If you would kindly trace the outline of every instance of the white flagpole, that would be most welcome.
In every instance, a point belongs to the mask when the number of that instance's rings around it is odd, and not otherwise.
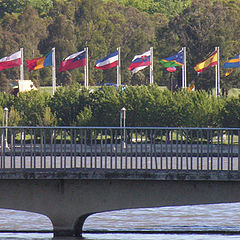
[[[84,68],[85,77],[84,86],[84,87],[88,89],[89,82],[88,67],[88,47],[84,48],[84,49],[86,53],[86,64]]]
[[[150,59],[151,63],[150,68],[150,84],[153,84],[153,47],[151,47],[150,50]]]
[[[21,55],[21,59],[20,72],[20,80],[23,81],[24,79],[24,68],[23,63],[24,61],[23,56],[24,58],[23,53],[23,48],[20,48]]]
[[[217,51],[217,65],[215,67],[215,92],[216,96],[219,96],[220,84],[220,80],[219,75],[220,77],[219,61],[219,47],[215,47],[215,51]]]
[[[52,48],[52,87],[53,95],[55,94],[56,88],[56,67],[55,52],[55,48]]]
[[[184,64],[182,66],[182,88],[186,88],[186,82],[185,78],[186,76],[185,72],[186,70],[185,65],[186,67],[185,62],[185,56],[186,58],[185,53],[186,48],[184,47],[183,46],[182,50],[184,53]]]
[[[186,67],[186,47],[183,47],[184,53],[184,80],[185,84],[184,87],[187,88],[187,79],[186,72],[187,74]]]
[[[217,65],[218,79],[218,97],[220,94],[220,56],[219,47],[217,47],[218,52],[217,53]]]
[[[117,86],[118,88],[121,84],[121,67],[120,52],[120,47],[117,48],[118,54],[118,59],[117,74]]]

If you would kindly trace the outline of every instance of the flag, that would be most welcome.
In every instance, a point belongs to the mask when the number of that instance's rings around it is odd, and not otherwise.
[[[118,66],[118,62],[119,54],[117,50],[116,52],[112,53],[105,57],[101,59],[97,60],[95,67],[96,69],[100,69],[104,70],[112,68]]]
[[[193,80],[187,90],[188,92],[195,91],[195,83]]]
[[[164,59],[160,60],[160,61],[164,66],[165,67],[167,68],[172,67],[182,66],[184,63],[184,51],[182,50],[180,51],[176,54]]]
[[[136,55],[133,59],[129,67],[128,66],[128,70],[130,70],[133,74],[136,73],[141,70],[151,65],[151,52],[150,50],[140,55]]]
[[[173,72],[177,70],[175,67],[169,67],[165,69],[168,70],[166,71]]]
[[[0,60],[0,70],[11,68],[18,66],[22,65],[21,64],[21,51],[19,51],[9,56],[5,57],[1,59]]]
[[[69,56],[60,63],[59,72],[65,71],[81,67],[86,66],[86,55],[87,55],[85,50],[78,52],[73,54]]]
[[[29,70],[30,71],[40,69],[45,67],[52,66],[52,51],[47,54],[41,57],[32,59],[30,60],[25,61],[27,62],[27,66]]]
[[[226,68],[235,68],[240,67],[240,56],[238,53],[236,56],[230,59],[225,63],[224,63],[223,67]]]
[[[225,74],[225,77],[229,76],[234,70],[234,68],[229,68]]]
[[[205,71],[208,68],[214,66],[218,64],[217,59],[217,51],[216,51],[212,54],[211,54],[209,58],[208,58],[204,61],[198,64],[194,67],[194,70],[200,73],[201,72]]]

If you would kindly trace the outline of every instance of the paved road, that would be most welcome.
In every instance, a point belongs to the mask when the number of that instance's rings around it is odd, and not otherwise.
[[[193,170],[237,170],[240,168],[239,157],[193,157],[190,156],[186,157],[161,157],[157,156],[147,157],[138,157],[124,156],[120,157],[108,156],[63,156],[17,156],[13,157],[9,156],[2,156],[0,159],[0,168],[89,168],[112,169],[160,169],[164,170],[168,169]]]

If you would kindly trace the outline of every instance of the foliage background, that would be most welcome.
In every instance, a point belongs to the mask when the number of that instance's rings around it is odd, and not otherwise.
[[[198,89],[211,90],[214,86],[214,69],[209,69],[199,76],[193,71],[193,66],[207,57],[209,53],[213,52],[215,46],[220,46],[220,54],[221,64],[238,53],[240,49],[239,41],[240,37],[240,0],[144,0],[47,0],[0,0],[0,56],[7,56],[23,47],[25,60],[41,56],[50,51],[52,47],[56,47],[56,59],[57,65],[69,55],[88,46],[89,52],[90,86],[105,82],[116,83],[116,69],[103,71],[93,69],[96,61],[121,46],[122,78],[124,84],[135,85],[148,84],[149,78],[148,68],[132,76],[127,69],[133,57],[146,51],[152,46],[154,47],[154,82],[160,86],[168,86],[170,79],[174,78],[174,83],[179,86],[181,82],[181,69],[174,73],[167,72],[159,62],[163,58],[170,56],[180,50],[183,46],[187,46],[187,73],[188,85],[194,80]],[[74,83],[83,84],[84,76],[83,68],[57,73],[57,85],[68,85]],[[37,86],[44,86],[51,85],[51,68],[46,68],[28,73],[25,66],[25,79],[32,79]],[[7,92],[11,90],[9,84],[10,79],[19,79],[19,68],[0,71],[0,90]],[[226,89],[240,86],[239,80],[240,74],[239,70],[234,71],[229,77],[225,78],[221,67],[221,86]]]
[[[104,86],[101,90],[90,91],[83,88],[77,84],[58,88],[54,96],[38,91],[32,91],[20,94],[16,97],[5,93],[0,93],[0,124],[3,118],[3,108],[8,106],[9,112],[9,125],[14,126],[114,126],[119,127],[120,111],[122,107],[126,107],[126,126],[133,127],[224,127],[231,127],[240,128],[240,96],[230,97],[215,97],[205,91],[198,91],[192,92],[178,91],[173,93],[166,89],[164,90],[155,85],[147,86],[130,86],[123,91],[114,87],[108,87]]]

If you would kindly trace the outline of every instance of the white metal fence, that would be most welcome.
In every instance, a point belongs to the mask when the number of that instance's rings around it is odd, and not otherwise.
[[[123,128],[101,127],[6,127],[0,128],[1,134],[1,151],[0,168],[80,168],[135,169],[184,170],[224,170],[229,171],[236,170],[240,170],[240,129],[198,128],[133,128],[127,127]]]

